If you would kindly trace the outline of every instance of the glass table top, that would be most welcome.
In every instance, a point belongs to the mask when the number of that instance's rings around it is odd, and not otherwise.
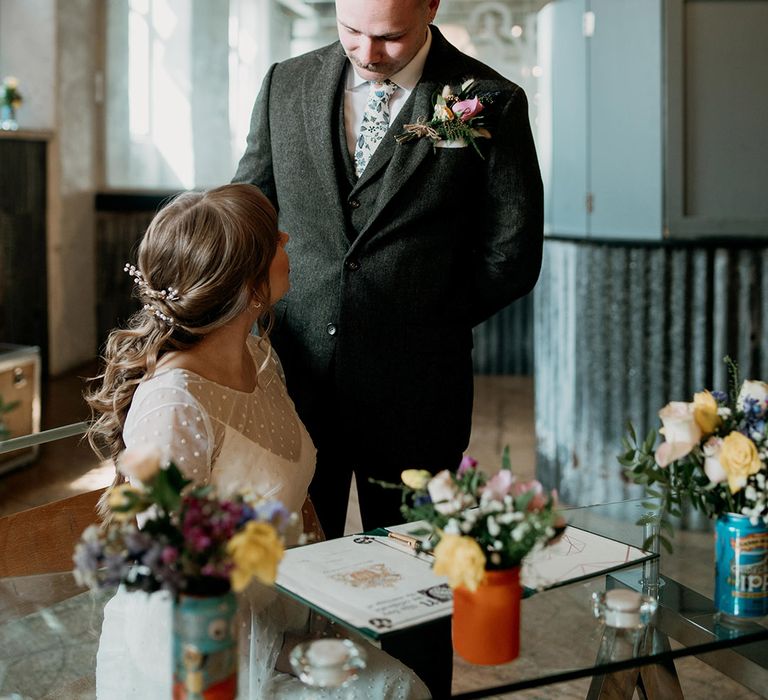
[[[681,533],[674,539],[675,554],[663,553],[658,560],[536,593],[522,601],[521,657],[507,664],[488,667],[472,665],[453,655],[453,695],[459,698],[483,697],[660,662],[680,657],[721,650],[738,654],[738,664],[730,657],[718,665],[717,655],[708,655],[708,662],[749,686],[766,682],[764,667],[768,665],[768,618],[736,624],[719,619],[712,605],[712,536],[707,533]],[[95,664],[104,606],[111,593],[88,593],[77,587],[69,573],[0,579],[0,697],[59,697],[65,688],[70,697],[95,697]],[[655,584],[657,574],[659,606],[651,624],[642,632],[619,631],[604,627],[592,614],[592,594],[615,588],[629,588],[642,591]],[[637,546],[643,544],[643,529],[634,524],[643,511],[639,500],[566,510],[566,518],[571,525]],[[384,648],[397,657],[396,641]],[[407,632],[418,640],[420,627]]]

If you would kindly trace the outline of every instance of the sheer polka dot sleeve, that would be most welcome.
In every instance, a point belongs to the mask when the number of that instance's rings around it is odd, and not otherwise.
[[[146,445],[157,445],[165,460],[173,461],[187,477],[198,483],[209,483],[213,458],[214,440],[209,418],[196,399],[186,390],[183,375],[178,382],[163,375],[144,383],[138,388],[127,417],[123,437],[127,447]]]

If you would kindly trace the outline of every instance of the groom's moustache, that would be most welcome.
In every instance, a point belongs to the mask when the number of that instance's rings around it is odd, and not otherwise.
[[[374,63],[364,64],[357,60],[354,56],[348,55],[348,58],[359,68],[371,72],[381,72],[381,69],[386,66],[386,64],[380,63]]]

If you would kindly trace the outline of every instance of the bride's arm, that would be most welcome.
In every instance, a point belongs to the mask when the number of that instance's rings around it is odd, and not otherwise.
[[[302,507],[303,532],[308,538],[309,542],[313,542],[322,541],[326,539],[310,497],[308,494]]]

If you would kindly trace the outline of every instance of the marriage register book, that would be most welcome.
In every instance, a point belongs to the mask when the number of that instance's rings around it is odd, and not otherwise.
[[[390,532],[406,534],[423,531],[423,523],[408,523],[372,533],[345,537],[289,549],[280,564],[277,581],[278,588],[328,615],[356,628],[367,636],[374,638],[450,615],[452,611],[452,594],[445,577],[437,576],[431,568],[432,558],[388,536]],[[658,555],[568,525],[557,542],[529,555],[522,569],[522,584],[527,594],[640,563]]]

